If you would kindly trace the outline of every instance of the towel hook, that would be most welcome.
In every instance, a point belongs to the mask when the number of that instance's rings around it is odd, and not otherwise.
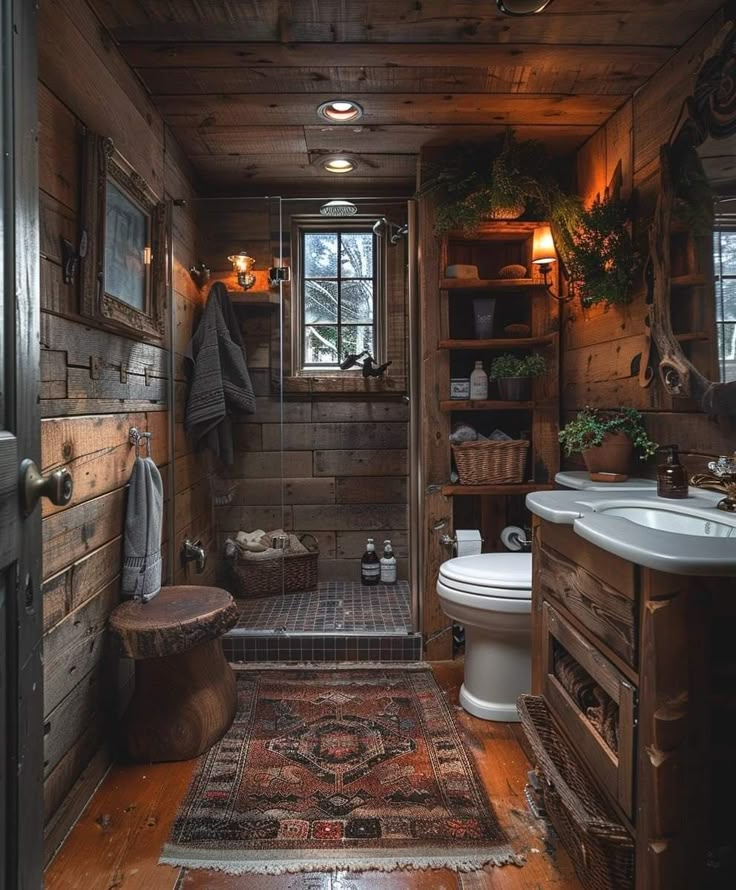
[[[150,457],[151,452],[150,443],[152,437],[152,433],[148,431],[141,431],[136,427],[131,427],[129,430],[129,443],[135,447],[135,454],[136,458],[139,458],[141,453],[141,444],[143,441],[146,451],[146,456]]]

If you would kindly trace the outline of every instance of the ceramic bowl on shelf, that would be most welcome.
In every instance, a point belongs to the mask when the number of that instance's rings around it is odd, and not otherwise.
[[[479,279],[478,269],[477,265],[459,264],[451,264],[446,267],[445,278],[464,279]]]

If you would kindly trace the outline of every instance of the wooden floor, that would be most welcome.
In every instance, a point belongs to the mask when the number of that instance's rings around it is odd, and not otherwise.
[[[473,753],[484,783],[514,850],[526,856],[526,866],[489,867],[481,872],[459,875],[446,870],[358,874],[342,872],[276,876],[250,875],[234,877],[215,872],[160,866],[156,863],[179,804],[197,762],[135,766],[121,764],[114,766],[46,873],[45,890],[259,890],[471,890],[581,890],[569,859],[553,836],[547,839],[544,824],[532,819],[522,794],[529,766],[519,742],[521,731],[517,725],[491,723],[475,719],[458,708],[457,713],[469,751]],[[432,665],[438,681],[456,706],[463,665],[449,662]]]

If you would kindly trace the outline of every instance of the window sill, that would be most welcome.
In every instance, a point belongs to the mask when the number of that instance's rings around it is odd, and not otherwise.
[[[390,376],[383,378],[365,378],[361,376],[329,375],[319,376],[311,375],[284,377],[283,382],[283,392],[288,394],[355,395],[373,394],[378,395],[393,395],[400,396],[406,393],[406,378],[402,376]]]

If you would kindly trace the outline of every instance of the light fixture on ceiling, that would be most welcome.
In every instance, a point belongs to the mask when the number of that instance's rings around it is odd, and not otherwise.
[[[320,208],[320,214],[329,217],[346,217],[355,215],[358,209],[356,205],[349,201],[338,199],[334,199],[323,204]]]
[[[319,116],[331,123],[336,123],[340,124],[351,123],[361,118],[363,114],[363,110],[362,106],[353,100],[341,99],[335,99],[322,103],[317,110]]]
[[[256,277],[252,270],[256,261],[243,250],[240,253],[228,256],[228,261],[232,263],[233,271],[237,273],[237,279],[240,286],[245,290],[252,288],[256,281]]]
[[[542,12],[551,4],[552,0],[496,0],[496,4],[500,12],[512,16],[524,16],[536,14]]]
[[[324,158],[321,162],[323,168],[326,172],[339,175],[347,174],[355,170],[357,166],[357,162],[353,159],[343,155]]]

